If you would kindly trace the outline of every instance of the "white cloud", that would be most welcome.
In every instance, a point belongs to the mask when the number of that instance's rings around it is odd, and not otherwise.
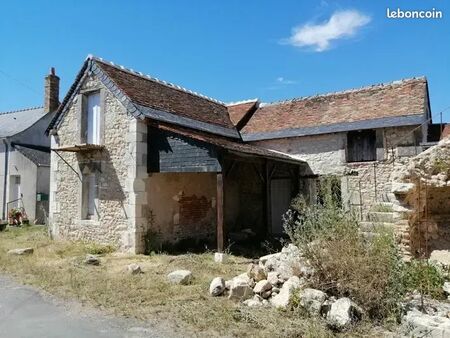
[[[277,79],[276,77],[276,82],[280,84],[290,85],[291,84],[295,84],[296,82],[297,81],[285,79],[284,77],[278,77]]]
[[[315,51],[320,52],[330,49],[332,40],[336,40],[355,36],[359,29],[366,25],[371,21],[372,18],[356,10],[346,10],[344,11],[336,11],[328,20],[318,24],[307,24],[293,28],[291,37],[283,41],[297,47],[313,47]]]

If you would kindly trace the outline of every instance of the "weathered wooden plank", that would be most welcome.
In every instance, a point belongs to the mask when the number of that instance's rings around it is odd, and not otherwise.
[[[223,181],[223,177],[222,173],[217,173],[217,194],[216,198],[217,220],[217,248],[218,252],[223,252],[224,248],[224,210],[223,212],[224,204],[224,200]]]

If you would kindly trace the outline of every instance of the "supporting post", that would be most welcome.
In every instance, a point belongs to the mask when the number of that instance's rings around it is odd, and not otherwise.
[[[267,160],[265,163],[265,198],[266,220],[266,224],[267,232],[269,235],[272,231],[272,218],[271,220],[272,215],[271,204],[271,178],[273,173],[269,173],[269,164]]]
[[[224,229],[223,222],[224,218],[223,209],[224,200],[223,183],[223,177],[222,173],[217,173],[217,194],[216,198],[217,220],[217,248],[218,252],[223,252],[224,248]]]

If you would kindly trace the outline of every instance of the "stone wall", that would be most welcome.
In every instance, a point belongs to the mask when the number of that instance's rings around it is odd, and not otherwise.
[[[145,212],[148,218],[149,228],[152,232],[148,235],[155,238],[148,238],[156,246],[166,243],[174,244],[186,239],[208,241],[214,242],[216,230],[216,172],[212,173],[151,173],[146,185],[147,191],[148,205]]]
[[[428,257],[433,250],[450,250],[450,139],[444,139],[437,145],[432,147],[415,157],[411,158],[407,164],[394,172],[393,176],[392,191],[396,195],[395,209],[399,210],[401,218],[397,223],[405,226],[403,236],[406,252],[411,255],[418,257]]]
[[[344,205],[351,207],[357,213],[363,212],[361,218],[365,218],[368,211],[375,205],[381,202],[389,202],[392,197],[391,193],[391,180],[393,171],[404,164],[407,156],[412,156],[421,151],[420,147],[415,147],[422,139],[422,129],[415,130],[417,126],[387,128],[377,131],[377,144],[381,147],[377,149],[377,161],[352,163],[347,163],[346,158],[347,137],[345,133],[340,133],[259,141],[255,144],[271,149],[288,153],[307,162],[314,174],[323,175],[335,175],[343,177],[341,186]]]
[[[101,90],[103,122],[102,137],[104,149],[100,151],[82,152],[72,152],[58,151],[59,156],[53,152],[51,156],[50,189],[50,220],[53,236],[94,241],[116,245],[123,250],[141,252],[143,249],[140,236],[146,231],[147,223],[142,211],[142,204],[146,203],[145,183],[147,178],[146,167],[146,140],[147,126],[136,118],[128,115],[124,107],[93,75],[84,80],[81,91]],[[81,96],[79,95],[69,105],[68,110],[55,136],[52,136],[52,148],[59,148],[80,143],[79,115]],[[96,214],[93,220],[81,220],[81,176],[86,167],[97,172],[97,183]]]

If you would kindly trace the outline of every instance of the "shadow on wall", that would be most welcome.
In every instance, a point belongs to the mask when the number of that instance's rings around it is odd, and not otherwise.
[[[81,153],[77,153],[77,160],[79,164],[80,170],[83,173],[89,172],[90,173],[96,173],[98,178],[97,182],[98,186],[98,199],[106,201],[118,201],[123,202],[126,198],[122,185],[108,150],[104,148],[101,152]]]

